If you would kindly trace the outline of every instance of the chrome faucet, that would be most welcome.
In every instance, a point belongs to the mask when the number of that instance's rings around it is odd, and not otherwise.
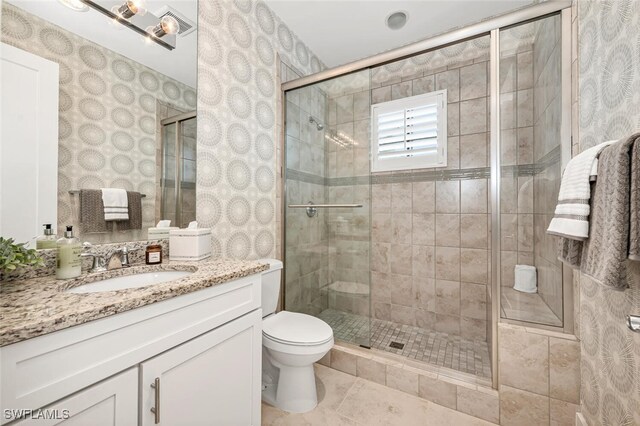
[[[91,257],[93,260],[91,268],[89,269],[89,273],[104,272],[115,269],[125,268],[131,266],[129,259],[129,250],[125,245],[123,247],[114,251],[107,255],[102,255],[94,253],[82,253],[80,257]],[[91,247],[91,243],[84,243],[83,245],[86,250]],[[118,261],[114,266],[113,263],[115,258]]]
[[[107,271],[106,262],[104,256],[93,253],[81,253],[80,257],[91,257],[93,261],[92,260],[92,265],[90,269],[89,268],[89,273],[103,272]]]

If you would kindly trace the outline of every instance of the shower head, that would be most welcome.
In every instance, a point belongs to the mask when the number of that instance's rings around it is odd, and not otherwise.
[[[319,122],[312,116],[310,116],[309,119],[309,123],[312,124],[316,124],[316,127],[318,131],[320,131],[324,129],[324,126]]]

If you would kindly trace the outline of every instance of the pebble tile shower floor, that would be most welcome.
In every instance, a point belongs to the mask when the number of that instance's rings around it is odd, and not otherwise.
[[[398,324],[388,321],[380,320],[334,310],[326,309],[317,316],[332,327],[335,339],[351,342],[361,343],[367,339],[369,321],[371,321],[371,347],[380,350],[404,356],[409,358],[487,378],[491,377],[490,360],[487,343],[483,341],[476,341],[435,331],[412,326]],[[393,341],[404,345],[401,349],[390,346]]]

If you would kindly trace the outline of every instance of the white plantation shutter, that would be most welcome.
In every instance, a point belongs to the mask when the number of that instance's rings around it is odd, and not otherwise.
[[[373,136],[372,157],[372,172],[446,166],[446,143],[447,139],[446,118],[446,90],[430,93],[378,104],[372,106],[372,132]]]

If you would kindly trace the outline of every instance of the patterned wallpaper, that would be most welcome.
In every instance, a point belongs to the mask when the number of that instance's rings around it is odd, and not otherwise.
[[[280,95],[279,83],[276,79],[279,64],[276,54],[285,62],[306,74],[320,71],[325,66],[309,50],[263,2],[248,0],[213,0],[199,2],[198,132],[197,219],[201,225],[213,228],[214,254],[235,258],[275,257],[276,235],[276,107]]]
[[[58,181],[58,232],[67,224],[77,225],[78,209],[78,196],[68,194],[71,189],[115,187],[138,191],[147,195],[143,200],[143,222],[142,231],[119,232],[115,234],[92,234],[85,236],[90,242],[113,241],[126,241],[146,239],[146,228],[155,224],[156,130],[156,100],[192,111],[196,105],[196,94],[194,89],[103,47],[87,40],[7,3],[3,3],[1,41],[58,63],[60,67]]]
[[[579,131],[580,151],[603,141],[621,138],[640,130],[640,8],[636,0],[603,1],[581,0],[578,4],[579,60]],[[581,411],[589,425],[640,425],[640,334],[630,332],[625,325],[624,317],[630,313],[640,314],[640,265],[635,261],[636,273],[629,279],[631,288],[623,292],[614,291],[597,284],[583,275],[580,280],[581,383]]]

